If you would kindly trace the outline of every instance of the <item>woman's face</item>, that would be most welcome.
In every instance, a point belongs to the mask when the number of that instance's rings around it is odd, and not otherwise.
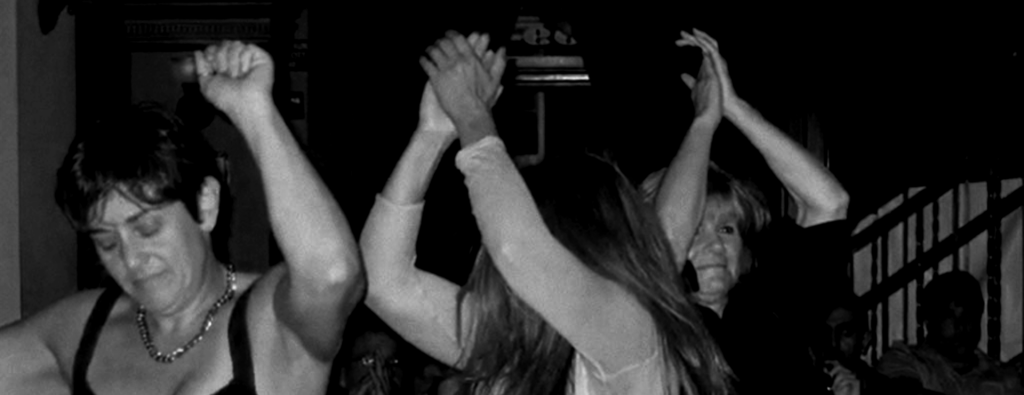
[[[744,247],[738,226],[741,216],[739,208],[734,204],[719,198],[709,198],[705,206],[705,211],[688,253],[688,260],[693,264],[700,287],[699,294],[706,298],[715,299],[724,296],[736,283],[741,273],[741,264]]]
[[[201,274],[205,264],[214,262],[208,239],[212,224],[198,224],[180,201],[157,206],[149,205],[126,198],[124,192],[115,190],[99,203],[97,219],[92,222],[88,232],[92,239],[100,259],[108,272],[125,292],[154,313],[170,314],[186,306],[190,298],[199,293]]]

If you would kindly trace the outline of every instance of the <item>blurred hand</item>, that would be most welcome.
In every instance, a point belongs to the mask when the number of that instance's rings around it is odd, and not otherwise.
[[[835,366],[828,373],[833,379],[832,389],[834,394],[839,395],[860,395],[861,383],[853,372],[835,361],[831,361],[827,363]]]

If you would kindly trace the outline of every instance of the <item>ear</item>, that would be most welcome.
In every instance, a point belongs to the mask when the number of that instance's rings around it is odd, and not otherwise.
[[[213,177],[207,176],[201,190],[198,203],[200,226],[205,232],[210,232],[215,228],[219,212],[220,186],[219,182]]]

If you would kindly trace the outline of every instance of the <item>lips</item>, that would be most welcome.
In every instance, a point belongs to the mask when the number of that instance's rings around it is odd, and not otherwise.
[[[145,285],[164,276],[167,273],[164,271],[156,271],[153,272],[135,275],[132,281],[134,284],[141,285]]]

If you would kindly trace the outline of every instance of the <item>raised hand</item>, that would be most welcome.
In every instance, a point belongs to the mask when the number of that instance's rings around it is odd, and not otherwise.
[[[684,32],[680,32],[683,38],[675,42],[679,47],[695,46],[701,49],[703,53],[703,61],[697,78],[685,73],[682,75],[682,79],[691,90],[691,94],[695,109],[695,117],[709,118],[717,121],[721,119],[722,113],[722,87],[718,68],[710,47],[708,43]]]
[[[198,51],[194,53],[197,74],[201,89],[205,97],[220,110],[230,114],[244,109],[254,101],[270,98],[274,75],[272,59],[266,51],[252,44],[247,44],[237,41],[226,41],[218,45],[211,45],[204,51]]]
[[[720,86],[723,106],[727,111],[733,106],[737,104],[738,99],[734,90],[728,71],[726,63],[720,53],[718,43],[706,33],[697,29],[693,29],[693,34],[681,31],[682,38],[676,41],[677,46],[694,46],[700,48],[704,55],[706,61],[710,58],[713,67]],[[684,75],[684,81],[689,80],[686,84],[692,88],[694,80],[692,76]]]
[[[472,47],[466,38],[453,32],[449,32],[448,37],[440,40],[428,52],[431,59],[421,58],[421,64],[429,76],[441,105],[455,122],[467,121],[481,114],[486,114],[496,98],[500,84],[500,77],[504,68],[503,49],[493,55],[484,54],[486,59],[494,59],[488,70],[481,61],[476,54],[476,48]],[[487,40],[478,36],[475,43],[479,46],[481,40]]]
[[[466,39],[484,69],[489,73],[494,84],[485,86],[484,96],[489,98],[485,103],[488,109],[492,108],[503,91],[500,81],[505,67],[504,48],[498,51],[488,50],[489,38],[488,34],[479,34],[474,32]],[[425,87],[421,101],[419,130],[442,134],[447,139],[456,137],[456,130],[454,125],[439,103],[432,84],[428,82]]]
[[[489,40],[489,35],[485,34],[478,34],[474,32],[467,39],[469,43],[473,48],[476,55],[481,61],[483,68],[490,73],[492,80],[495,84],[491,92],[487,92],[491,98],[487,103],[489,108],[493,108],[501,94],[504,87],[500,84],[506,64],[504,55],[505,49],[501,48],[496,52],[492,50],[488,50]]]

